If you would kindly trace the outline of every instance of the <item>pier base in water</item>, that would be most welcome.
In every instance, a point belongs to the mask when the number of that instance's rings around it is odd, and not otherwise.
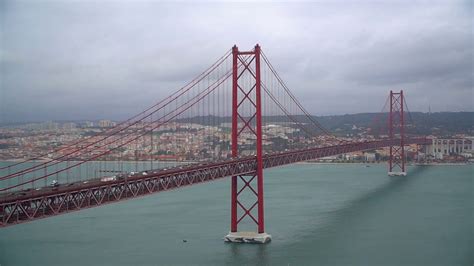
[[[388,172],[388,175],[391,176],[405,176],[408,174],[405,172]]]
[[[271,235],[267,234],[268,233],[247,232],[230,232],[229,234],[225,236],[224,240],[227,242],[240,243],[248,243],[263,244],[271,241]]]

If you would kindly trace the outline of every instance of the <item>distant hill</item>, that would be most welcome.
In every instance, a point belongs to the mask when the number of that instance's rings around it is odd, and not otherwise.
[[[444,112],[428,113],[414,112],[406,116],[407,132],[412,133],[426,135],[432,134],[444,136],[448,136],[458,134],[465,134],[474,135],[474,112]],[[388,113],[360,113],[358,114],[352,114],[325,116],[313,116],[312,118],[319,122],[321,125],[330,131],[340,135],[357,133],[359,130],[354,128],[360,128],[375,127],[374,132],[380,129],[373,125],[383,126],[386,130]],[[178,122],[198,123],[208,125],[217,125],[223,123],[231,123],[231,117],[202,116],[185,119],[179,119]],[[290,122],[292,121],[284,116],[272,116],[263,118],[265,123],[271,122],[275,123]],[[0,124],[2,126],[14,127],[23,125],[28,123],[8,123],[4,124]],[[294,118],[298,121],[309,123],[309,119],[301,115]],[[74,122],[78,123],[82,121],[54,121],[59,123],[66,122]]]
[[[405,119],[408,133],[413,133],[427,135],[432,134],[446,136],[458,134],[469,134],[474,135],[474,112],[446,112],[428,113],[414,112],[409,115],[405,115]],[[316,117],[317,120],[325,127],[331,131],[336,131],[338,128],[346,132],[349,126],[352,129],[353,124],[357,127],[368,127],[375,124],[388,124],[387,120],[388,114],[364,113],[352,114],[332,116],[326,116]],[[373,123],[375,119],[379,123]]]
[[[446,136],[458,134],[469,134],[474,135],[474,112],[441,112],[431,113],[413,112],[415,113],[405,114],[406,127],[407,133],[427,135],[432,134]],[[357,114],[336,115],[328,116],[312,116],[317,121],[324,127],[330,131],[340,134],[345,134],[354,133],[354,126],[357,128],[365,128],[370,127],[377,131],[381,126],[386,131],[388,113],[361,113]],[[210,125],[210,124],[231,123],[230,117],[202,116],[191,118],[178,120],[181,122],[189,122]],[[291,122],[291,120],[283,116],[274,116],[270,117],[264,117],[264,121],[277,123],[286,122]],[[296,121],[309,122],[309,120],[303,116],[295,116]]]

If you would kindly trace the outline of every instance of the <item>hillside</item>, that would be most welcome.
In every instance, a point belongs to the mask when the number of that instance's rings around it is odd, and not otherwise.
[[[427,113],[416,112],[406,115],[407,133],[427,135],[432,134],[442,136],[448,136],[458,134],[463,134],[474,135],[474,112],[445,112]],[[326,116],[313,116],[322,126],[333,132],[340,134],[347,134],[354,133],[353,127],[362,128],[373,127],[375,131],[378,129],[375,125],[386,127],[388,123],[387,118],[388,114],[368,113],[361,113],[357,114],[353,114]],[[196,117],[189,119],[178,120],[181,122],[190,122],[204,124],[231,123],[230,117],[225,117],[206,116],[202,117]],[[269,121],[277,123],[286,122],[291,122],[287,117],[279,116],[273,116],[271,117],[264,117],[264,121]],[[298,116],[295,118],[299,121],[308,122],[308,119],[303,116]]]

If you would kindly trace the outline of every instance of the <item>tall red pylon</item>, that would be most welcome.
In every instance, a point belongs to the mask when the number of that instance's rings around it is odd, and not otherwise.
[[[399,144],[397,145],[390,146],[389,168],[388,175],[393,176],[406,176],[406,171],[405,167],[406,159],[404,147],[405,134],[404,113],[404,100],[403,89],[399,93],[395,93],[392,91],[390,91],[390,102],[389,125],[389,136],[391,140],[399,140]]]
[[[240,155],[239,146],[239,137],[245,134],[255,135],[255,156],[256,160],[255,171],[244,175],[232,176],[231,185],[231,229],[229,234],[224,239],[229,242],[260,243],[265,243],[271,240],[271,236],[265,233],[264,208],[263,171],[262,128],[262,106],[260,62],[261,51],[258,43],[252,51],[239,51],[237,46],[232,47],[233,62],[232,103],[232,157],[236,158]],[[238,231],[238,225],[245,218],[250,218],[257,226],[257,232],[246,232]],[[242,199],[244,191],[249,193],[256,200],[248,204]],[[253,210],[257,207],[257,217],[255,217]],[[256,178],[256,189],[254,182]]]

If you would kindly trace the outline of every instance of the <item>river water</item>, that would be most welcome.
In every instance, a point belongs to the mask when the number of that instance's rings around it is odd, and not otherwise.
[[[411,166],[407,177],[387,177],[385,165],[335,165],[299,164],[280,168],[265,170],[266,231],[274,236],[272,242],[264,245],[238,244],[223,243],[223,237],[229,232],[230,178],[157,194],[136,199],[0,229],[0,265],[255,265],[474,265],[473,166]]]

